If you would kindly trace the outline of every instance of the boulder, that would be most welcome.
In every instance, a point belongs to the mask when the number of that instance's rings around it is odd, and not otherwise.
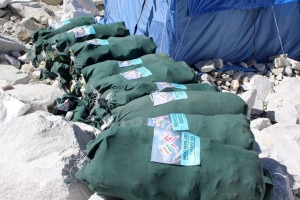
[[[239,94],[240,97],[247,103],[248,107],[248,111],[247,115],[248,119],[251,119],[251,111],[255,103],[256,95],[257,95],[257,91],[255,89]]]
[[[266,102],[267,106],[266,111],[266,116],[272,120],[270,121],[280,122],[282,123],[287,122],[296,123],[296,122],[298,118],[298,113],[295,107],[298,103],[299,105],[300,94],[299,92],[295,92],[300,88],[300,79],[295,77],[294,78],[290,77],[287,78],[283,79],[279,85],[275,87],[274,88],[275,93],[269,93],[266,98]]]
[[[33,18],[40,23],[44,25],[46,25],[49,17],[50,18],[52,17],[46,12],[44,8],[42,8],[40,4],[36,2],[30,2],[28,3],[12,3],[11,6],[12,10],[16,13],[20,15],[24,18],[28,18],[32,17]]]
[[[256,129],[252,129],[257,143],[257,148],[262,165],[270,171],[273,178],[274,184],[274,195],[275,199],[285,200],[290,199],[292,200],[291,195],[291,190],[293,189],[300,188],[300,162],[298,155],[300,151],[300,126],[296,124],[288,123],[278,123],[268,127],[260,131]]]
[[[87,199],[93,194],[86,185],[75,179],[75,174],[83,163],[85,159],[85,149],[86,145],[94,136],[93,134],[98,130],[90,128],[86,129],[87,125],[83,125],[80,123],[73,123],[65,120],[59,116],[55,116],[47,112],[39,111],[34,113],[19,117],[12,121],[1,124],[0,135],[0,149],[3,153],[0,162],[1,167],[0,169],[1,183],[0,191],[2,199],[51,199],[68,200],[66,199],[79,200]]]
[[[99,14],[99,12],[95,5],[96,4],[92,1],[94,0],[77,0],[80,5],[86,10],[92,13],[93,13],[94,16],[98,16]]]
[[[6,54],[0,54],[0,63],[3,62],[4,62],[17,68],[18,69],[20,69],[21,65],[20,61],[17,59],[13,57]]]
[[[63,0],[63,9],[60,11],[56,12],[56,15],[59,16],[60,19],[63,20],[79,17],[84,16],[89,16],[93,18],[94,16],[94,14],[92,12],[88,11],[76,0]]]
[[[47,111],[46,106],[53,103],[57,98],[61,98],[64,93],[65,95],[65,93],[62,89],[50,85],[42,84],[30,83],[32,84],[24,84],[14,85],[14,89],[7,91],[8,93],[9,94],[13,96],[19,100],[23,102],[31,105],[31,109],[27,111],[30,113],[34,112],[38,110],[42,110]]]
[[[24,103],[11,96],[7,93],[0,89],[0,122],[6,122],[21,116],[29,110],[30,106],[30,105]]]
[[[4,80],[8,82],[10,85],[21,84],[26,84],[28,83],[30,79],[30,75],[28,73],[24,73],[20,70],[19,70],[15,67],[11,65],[6,65],[0,64],[0,72],[1,70],[0,76],[0,80]]]
[[[268,118],[258,118],[256,119],[255,119],[251,121],[251,125],[250,125],[252,129],[256,129],[260,131],[272,125],[270,119]]]
[[[42,2],[49,5],[53,5],[56,6],[61,4],[62,2],[62,0],[42,0]]]
[[[0,9],[0,17],[4,17],[2,16],[6,15],[7,11],[6,13],[6,10],[4,10]]]
[[[4,54],[8,54],[12,51],[21,51],[21,52],[26,50],[26,47],[20,42],[15,39],[8,36],[0,33],[0,53]]]

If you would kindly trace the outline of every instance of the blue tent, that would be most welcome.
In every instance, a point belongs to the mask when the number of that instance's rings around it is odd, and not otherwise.
[[[153,38],[157,45],[157,53],[166,53],[175,60],[182,60],[191,65],[198,61],[216,58],[221,58],[226,62],[236,62],[254,60],[261,62],[268,61],[269,56],[285,53],[291,58],[300,60],[300,6],[299,1],[295,0],[189,0],[105,0],[105,23],[111,23],[120,21],[124,21],[132,34],[145,35]]]

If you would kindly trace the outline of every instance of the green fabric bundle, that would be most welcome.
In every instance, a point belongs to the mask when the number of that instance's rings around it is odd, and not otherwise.
[[[201,84],[196,83],[194,84],[175,84],[175,87],[170,86],[161,90],[158,89],[157,84],[161,84],[161,82],[156,83],[144,82],[139,82],[135,81],[137,82],[128,83],[125,85],[114,85],[108,89],[104,91],[100,96],[100,102],[101,106],[111,110],[115,108],[126,104],[133,100],[143,96],[148,95],[158,90],[162,92],[181,91],[211,91],[216,92],[218,91],[217,87],[206,84],[205,83]],[[85,92],[86,99],[90,99],[90,95],[94,92],[90,90],[89,93]],[[98,90],[98,92],[100,91],[102,90]],[[167,83],[162,83],[165,84]]]
[[[88,25],[77,27],[72,29],[67,32],[64,32],[56,35],[50,38],[43,43],[43,48],[46,52],[46,53],[50,51],[58,51],[63,52],[68,51],[70,47],[74,45],[76,43],[85,41],[93,38],[106,39],[110,37],[121,37],[129,35],[129,31],[126,27],[124,22],[116,22],[118,23],[104,24],[96,24]]]
[[[64,22],[65,26],[64,24],[62,27],[55,29],[51,28],[44,28],[38,29],[32,33],[32,40],[35,44],[34,43],[34,48],[33,52],[34,56],[32,59],[34,62],[35,64],[37,57],[35,57],[41,53],[43,49],[42,48],[43,43],[48,39],[56,35],[67,31],[79,26],[94,24],[95,24],[95,20],[93,18],[86,16],[81,16],[83,17],[74,18],[69,20],[65,20]]]
[[[154,127],[139,126],[134,127],[112,127],[98,135],[98,137],[88,145],[88,156],[91,160],[75,174],[77,178],[86,182],[93,191],[103,194],[129,200],[186,200],[234,199],[253,200],[262,200],[267,192],[264,177],[263,170],[261,166],[256,152],[230,145],[225,145],[209,138],[200,137],[200,165],[190,166],[184,166],[165,164],[150,161],[151,155],[154,131]]]
[[[133,59],[137,58],[146,54],[150,54],[155,53],[156,47],[157,47],[152,38],[144,36],[139,36],[135,35],[133,36],[128,36],[119,38],[117,37],[111,37],[106,40],[98,39],[89,40],[81,43],[77,43],[70,48],[71,55],[71,59],[74,65],[72,66],[74,74],[80,74],[82,69],[87,66],[103,61],[108,60],[117,60],[121,61]]]
[[[206,115],[229,114],[247,114],[248,109],[247,105],[240,97],[235,94],[229,93],[224,93],[205,91],[186,91],[185,93],[188,99],[182,99],[176,100],[163,104],[155,106],[150,96],[150,95],[141,97],[130,102],[124,106],[120,106],[112,110],[111,112],[115,122],[117,122],[134,119],[140,117],[154,117],[168,114],[169,113],[178,113],[195,114]],[[181,90],[180,95],[184,95]],[[164,92],[162,96],[167,96]]]
[[[165,54],[148,54],[144,55],[139,58],[130,60],[121,61],[113,60],[108,60],[101,62],[96,63],[92,65],[87,66],[82,70],[82,74],[84,78],[87,83],[94,80],[95,78],[95,81],[109,76],[114,75],[125,72],[126,71],[135,69],[143,66],[147,66],[150,64],[152,64],[165,61],[174,62],[174,60],[167,55]]]
[[[254,137],[251,131],[249,119],[245,115],[241,114],[229,114],[208,116],[200,115],[196,115],[177,113],[172,113],[167,115],[154,117],[155,118],[147,118],[141,117],[131,120],[114,123],[110,127],[118,127],[122,128],[127,127],[139,127],[145,125],[156,127],[169,130],[178,131],[187,131],[195,134],[202,137],[209,138],[216,140],[224,144],[238,146],[245,149],[252,150],[254,146]]]

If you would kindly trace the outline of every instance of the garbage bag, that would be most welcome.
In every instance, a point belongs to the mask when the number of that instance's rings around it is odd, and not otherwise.
[[[118,127],[122,128],[129,127],[135,127],[148,126],[174,131],[187,131],[195,134],[202,137],[209,138],[216,140],[224,144],[237,146],[245,149],[252,150],[254,146],[255,139],[253,134],[250,128],[250,124],[249,120],[245,115],[241,114],[228,114],[208,116],[203,115],[178,113],[172,113],[165,115],[161,116],[157,116],[153,118],[138,117],[138,118],[131,120],[112,123],[110,127]]]
[[[92,190],[101,194],[109,195],[128,200],[164,200],[168,199],[177,200],[224,199],[236,199],[259,200],[263,199],[266,192],[263,170],[260,164],[258,156],[256,152],[230,145],[226,145],[211,139],[203,137],[199,137],[200,160],[200,164],[192,166],[183,166],[175,164],[165,164],[151,161],[152,148],[158,149],[156,145],[153,145],[154,133],[153,127],[112,127],[98,135],[96,139],[88,144],[88,152],[89,162],[76,173],[76,178],[86,182]]]
[[[74,45],[76,43],[81,42],[95,38],[104,39],[106,39],[110,37],[121,37],[129,35],[129,31],[126,27],[124,22],[115,22],[117,23],[105,24],[95,24],[80,26],[81,27],[76,27],[66,32],[61,33],[54,36],[45,41],[42,46],[43,46],[43,50],[47,53],[49,53],[49,51],[58,51],[63,52],[68,51],[70,47]]]
[[[115,122],[117,122],[134,119],[141,116],[146,117],[154,117],[168,114],[169,113],[176,113],[197,114],[206,115],[229,114],[247,114],[248,108],[247,104],[238,96],[236,94],[206,91],[179,91],[175,92],[155,92],[150,95],[144,96],[134,100],[126,104],[127,105],[117,107],[111,111],[112,116]],[[155,104],[158,102],[164,102],[161,104]]]
[[[103,61],[108,60],[118,60],[122,61],[127,60],[138,58],[146,54],[154,54],[157,47],[152,38],[144,36],[133,35],[119,38],[117,37],[111,37],[106,40],[98,39],[94,39],[79,43],[77,43],[70,48],[71,55],[71,59],[73,64],[72,68],[74,74],[80,74],[82,69],[87,66]]]

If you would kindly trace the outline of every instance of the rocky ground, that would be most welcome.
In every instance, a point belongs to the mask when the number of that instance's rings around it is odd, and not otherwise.
[[[46,111],[46,106],[65,93],[58,81],[39,80],[40,69],[32,66],[26,57],[26,53],[31,46],[30,39],[32,32],[38,28],[53,25],[57,21],[83,15],[88,15],[98,17],[103,15],[103,1],[65,0],[18,1],[0,0],[0,72],[0,149],[3,153],[0,160],[0,199],[70,199],[74,200],[91,199],[101,199],[100,197],[92,193],[86,186],[75,179],[74,174],[82,163],[85,147],[88,141],[94,137],[99,131],[93,127],[80,123],[70,122],[59,116],[54,116]],[[300,162],[299,158],[300,146],[300,91],[300,62],[291,59],[286,55],[279,55],[271,58],[269,63],[257,63],[253,61],[247,61],[240,63],[225,63],[220,59],[202,61],[192,66],[199,77],[199,82],[208,82],[219,87],[224,92],[233,92],[242,97],[249,105],[249,117],[251,121],[251,127],[257,142],[256,149],[260,156],[262,165],[271,171],[274,182],[274,200],[280,200],[297,199],[294,194],[300,187]]]

